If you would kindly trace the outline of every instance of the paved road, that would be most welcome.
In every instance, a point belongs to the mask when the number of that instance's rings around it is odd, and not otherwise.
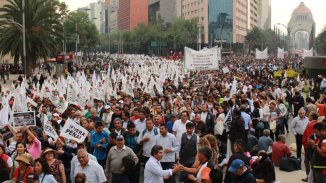
[[[306,177],[304,169],[304,165],[302,163],[302,166],[303,170],[296,171],[292,172],[288,172],[280,171],[279,168],[275,168],[276,174],[277,179],[278,183],[300,183],[302,182],[301,179]],[[12,81],[17,79],[18,77],[18,75],[10,75],[9,80],[10,81],[6,81],[6,84],[3,84],[3,81],[0,81],[0,84],[4,90],[4,88],[10,89],[8,88],[12,87]],[[293,134],[291,131],[287,136],[287,144],[290,145],[296,142]],[[293,155],[296,155],[296,152],[292,151]],[[289,127],[291,123],[291,122],[289,120]],[[304,157],[303,154],[302,157]]]

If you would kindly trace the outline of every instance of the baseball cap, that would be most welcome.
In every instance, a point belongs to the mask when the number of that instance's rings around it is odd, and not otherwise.
[[[228,171],[234,173],[240,168],[244,166],[244,162],[243,161],[239,159],[234,159],[236,160],[232,160],[234,161],[232,162],[230,167],[229,167]]]
[[[118,135],[116,138],[116,140],[124,140],[124,137],[122,135]]]
[[[110,105],[106,105],[105,104],[104,109],[110,109],[111,108]]]
[[[52,116],[55,117],[59,117],[59,114],[57,113],[53,113]]]

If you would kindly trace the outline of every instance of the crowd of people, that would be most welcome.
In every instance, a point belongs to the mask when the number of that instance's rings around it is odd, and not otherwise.
[[[1,103],[0,120],[1,124],[0,153],[0,181],[56,183],[101,183],[105,182],[120,183],[161,183],[165,182],[244,183],[271,183],[276,181],[275,168],[280,166],[283,157],[292,156],[286,141],[287,134],[294,133],[297,148],[296,158],[301,161],[302,147],[304,147],[304,162],[307,176],[302,180],[317,183],[326,182],[326,75],[315,78],[305,78],[301,59],[288,58],[281,60],[273,58],[258,61],[250,57],[239,57],[233,56],[223,57],[218,71],[185,71],[181,62],[141,55],[112,55],[81,65],[70,65],[62,76],[51,76],[46,72],[33,74],[24,79],[21,75],[13,84],[13,88],[1,87]],[[14,113],[35,111],[35,125],[25,125],[15,126]],[[274,77],[273,71],[284,70],[289,68],[297,71],[302,75],[295,77]],[[76,124],[87,132],[73,130],[66,136],[66,127]],[[56,132],[50,134],[49,128]],[[68,138],[73,134],[77,138]]]

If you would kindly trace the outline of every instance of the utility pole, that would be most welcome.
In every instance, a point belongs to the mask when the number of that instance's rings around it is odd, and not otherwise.
[[[77,32],[78,28],[77,26],[77,22],[76,22],[75,26],[76,36],[75,34],[76,38],[75,47],[76,57],[76,61],[78,64],[78,48],[79,36]]]

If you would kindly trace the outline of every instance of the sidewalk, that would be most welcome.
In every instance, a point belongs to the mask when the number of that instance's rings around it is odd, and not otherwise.
[[[305,171],[301,170],[290,172],[281,171],[278,167],[275,167],[276,177],[276,183],[302,183],[301,179],[306,178],[306,174]]]

